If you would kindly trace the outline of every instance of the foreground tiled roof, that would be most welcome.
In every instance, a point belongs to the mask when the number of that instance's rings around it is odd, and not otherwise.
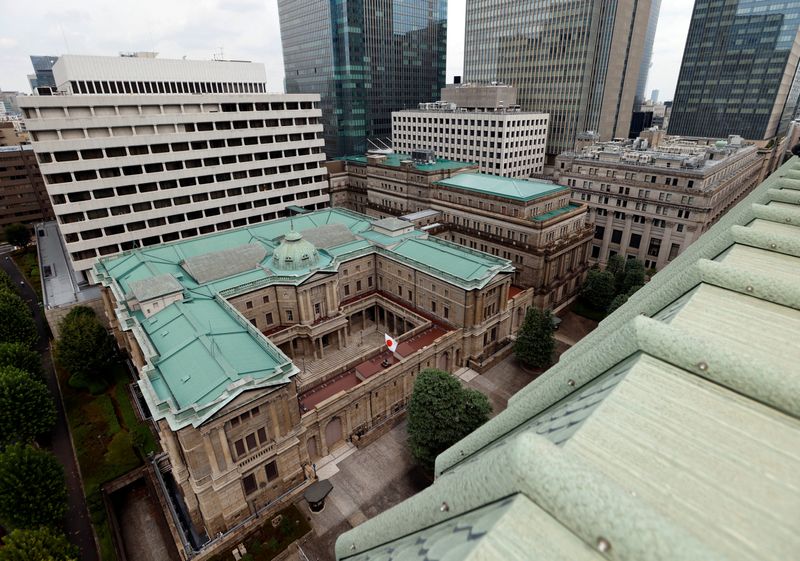
[[[204,422],[243,391],[285,384],[298,370],[284,354],[232,307],[225,298],[275,284],[300,284],[318,272],[333,273],[343,262],[377,252],[469,290],[487,285],[499,272],[510,273],[515,270],[508,260],[464,248],[415,229],[393,237],[377,231],[370,217],[341,209],[324,210],[176,242],[136,250],[99,260],[91,271],[96,281],[111,289],[118,304],[117,314],[121,329],[133,331],[146,360],[139,385],[154,418],[167,420],[174,431],[189,424],[196,426]],[[277,269],[273,257],[287,233],[293,230],[318,243],[319,258],[299,267]],[[146,318],[141,310],[129,309],[127,302],[132,297],[142,300],[180,292],[183,299]]]
[[[560,362],[513,397],[505,411],[436,458],[437,480],[430,488],[338,538],[336,551],[338,559],[464,559],[775,560],[798,559],[800,543],[800,160],[794,157],[583,340],[561,356]]]

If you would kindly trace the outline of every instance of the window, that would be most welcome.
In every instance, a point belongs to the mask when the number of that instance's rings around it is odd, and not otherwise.
[[[615,243],[618,244],[621,242],[622,236],[622,232],[621,230],[614,229],[612,232],[611,243]]]
[[[370,275],[367,280],[368,280],[368,287],[372,287],[373,283],[373,279]]]
[[[319,303],[314,303],[314,309],[315,317],[319,317],[322,315],[321,312],[321,304]]]
[[[265,317],[266,323],[267,325],[271,325],[273,322],[273,316],[271,312],[269,313],[267,313]]]
[[[268,295],[264,295],[262,300],[264,304],[265,303],[269,303],[269,297]]]
[[[595,227],[595,231],[594,238],[597,239],[603,239],[605,231],[605,228],[601,226],[597,226]]]
[[[293,321],[293,314],[292,310],[286,310],[285,313],[287,321]]]
[[[431,311],[434,313],[438,312],[437,311],[437,303],[434,301],[432,301],[431,304]]]
[[[657,258],[659,254],[660,248],[661,240],[657,238],[651,238],[648,250],[648,255]]]
[[[253,308],[253,302],[251,301],[247,301],[246,304],[246,309],[248,309],[248,310]]]
[[[671,246],[668,259],[672,260],[676,258],[680,250],[680,245],[676,243],[672,243]]]
[[[268,481],[274,481],[278,476],[278,472],[276,463],[277,462],[273,461],[265,465],[265,470]]]
[[[357,291],[361,291],[362,289],[362,284],[361,280],[357,280],[359,281],[356,281],[356,289]]]
[[[241,457],[245,455],[246,451],[245,445],[243,440],[241,439],[240,439],[234,442],[234,444],[235,449],[237,456],[237,457]]]
[[[242,479],[245,495],[249,495],[255,492],[257,488],[256,479],[254,474],[250,474],[246,476]]]
[[[641,240],[641,236],[640,234],[632,233],[630,238],[629,247],[636,249],[640,247]]]
[[[347,296],[350,294],[350,288],[349,284],[345,284],[344,287],[344,295]]]

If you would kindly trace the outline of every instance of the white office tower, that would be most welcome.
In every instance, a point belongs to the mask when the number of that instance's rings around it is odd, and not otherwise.
[[[457,84],[441,89],[442,102],[420,103],[417,108],[392,112],[392,144],[396,151],[409,154],[418,149],[432,150],[439,158],[478,163],[480,172],[514,178],[526,178],[543,175],[544,170],[549,114],[538,112],[522,112],[516,102],[516,88],[501,84]]]
[[[76,271],[85,272],[99,256],[260,222],[298,211],[294,206],[315,209],[327,207],[329,199],[318,94],[266,94],[266,76],[263,64],[233,61],[195,61],[158,59],[146,52],[135,56],[107,57],[64,55],[53,67],[57,88],[52,94],[19,98],[64,241]]]

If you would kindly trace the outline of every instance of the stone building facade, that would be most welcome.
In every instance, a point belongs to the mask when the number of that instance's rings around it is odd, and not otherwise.
[[[763,158],[754,145],[743,143],[739,137],[732,137],[727,141],[708,139],[683,139],[679,137],[663,137],[660,131],[646,131],[635,141],[593,143],[579,152],[566,152],[556,159],[556,176],[559,183],[572,189],[572,201],[591,206],[590,219],[595,231],[589,259],[604,266],[611,255],[619,254],[644,261],[645,267],[660,270],[714,224],[720,217],[758,184]]]
[[[105,308],[119,346],[127,351],[140,376],[139,386],[158,429],[171,473],[197,532],[211,537],[297,496],[314,477],[311,465],[338,447],[361,442],[403,414],[419,371],[433,366],[453,372],[466,364],[478,368],[484,359],[508,344],[532,303],[532,291],[513,286],[514,266],[507,260],[453,244],[396,219],[375,220],[350,211],[337,209],[315,212],[101,259],[93,268],[92,277],[102,285]],[[395,353],[385,348],[384,332],[400,341]]]
[[[438,159],[432,163],[417,163],[400,154],[349,157],[328,162],[332,204],[376,217],[401,216],[440,238],[510,260],[516,268],[514,283],[534,290],[536,305],[542,308],[559,308],[572,301],[577,294],[587,268],[592,229],[587,224],[587,207],[578,201],[570,200],[570,189],[556,184],[479,174],[477,164]]]

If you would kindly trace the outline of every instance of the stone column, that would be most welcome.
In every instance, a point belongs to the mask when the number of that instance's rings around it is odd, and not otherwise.
[[[233,462],[229,446],[228,440],[223,429],[218,429],[217,433],[224,458],[230,468],[234,462]]]
[[[216,479],[220,476],[220,472],[216,457],[214,453],[210,438],[210,434],[207,432],[202,434],[203,444],[204,449],[211,468],[212,475],[212,479]]]

